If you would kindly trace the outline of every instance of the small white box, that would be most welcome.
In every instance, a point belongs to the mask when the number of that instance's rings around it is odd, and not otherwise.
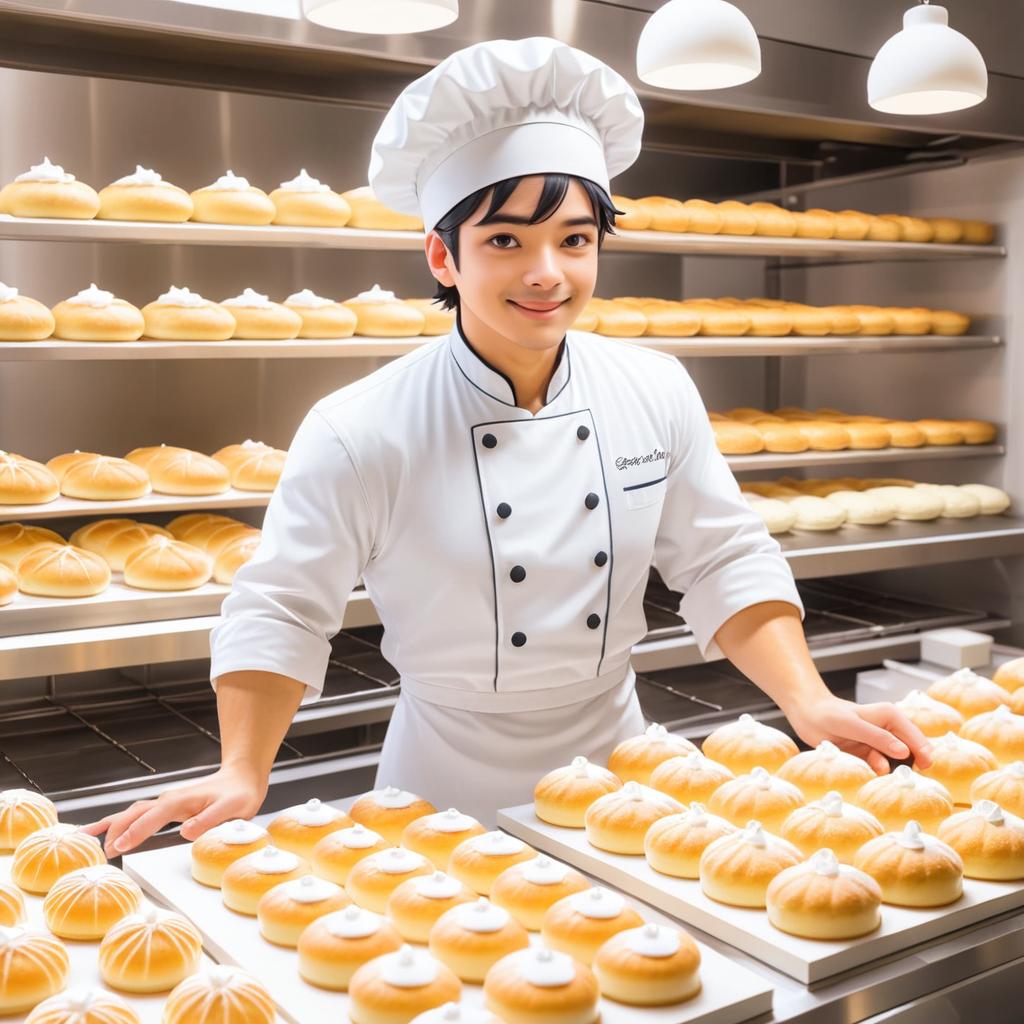
[[[948,628],[921,633],[921,660],[953,669],[968,668],[978,668],[990,665],[992,654],[993,640],[991,636],[963,628]]]

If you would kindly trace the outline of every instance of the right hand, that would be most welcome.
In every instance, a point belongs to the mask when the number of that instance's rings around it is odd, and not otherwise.
[[[82,831],[95,836],[106,833],[104,851],[108,859],[128,852],[171,822],[183,822],[179,832],[185,840],[194,840],[213,826],[234,818],[249,818],[257,813],[267,793],[268,780],[257,776],[253,771],[234,767],[221,767],[217,772],[202,779],[171,787],[161,793],[158,798],[138,801],[121,811],[81,827]]]

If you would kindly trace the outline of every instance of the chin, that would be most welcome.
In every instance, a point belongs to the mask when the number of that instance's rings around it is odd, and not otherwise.
[[[530,350],[539,351],[558,346],[564,337],[571,324],[567,322],[559,324],[524,324],[521,320],[513,319],[508,325],[508,336],[521,346]]]

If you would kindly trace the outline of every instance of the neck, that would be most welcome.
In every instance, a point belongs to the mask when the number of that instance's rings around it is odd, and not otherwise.
[[[458,316],[459,328],[476,353],[508,378],[513,386],[517,406],[534,413],[543,408],[560,349],[560,344],[548,349],[534,350],[518,345],[494,331],[465,307],[461,307]]]

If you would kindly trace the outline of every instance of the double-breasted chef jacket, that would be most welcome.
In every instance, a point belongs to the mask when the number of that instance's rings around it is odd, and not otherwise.
[[[570,330],[562,341],[543,407],[535,414],[517,405],[512,381],[474,350],[457,322],[452,331],[316,402],[296,431],[280,481],[269,502],[258,551],[238,571],[211,638],[211,678],[236,670],[267,670],[300,680],[310,701],[322,690],[332,637],[339,629],[350,592],[360,576],[384,626],[382,653],[400,674],[401,694],[384,741],[375,784],[411,789],[440,806],[456,806],[489,824],[498,807],[529,801],[538,777],[581,753],[602,764],[615,743],[644,729],[629,661],[632,646],[646,634],[643,598],[651,564],[682,598],[681,610],[705,658],[720,655],[713,635],[731,615],[759,601],[782,600],[803,610],[790,568],[759,518],[750,510],[716,444],[699,393],[677,358],[632,344]]]

